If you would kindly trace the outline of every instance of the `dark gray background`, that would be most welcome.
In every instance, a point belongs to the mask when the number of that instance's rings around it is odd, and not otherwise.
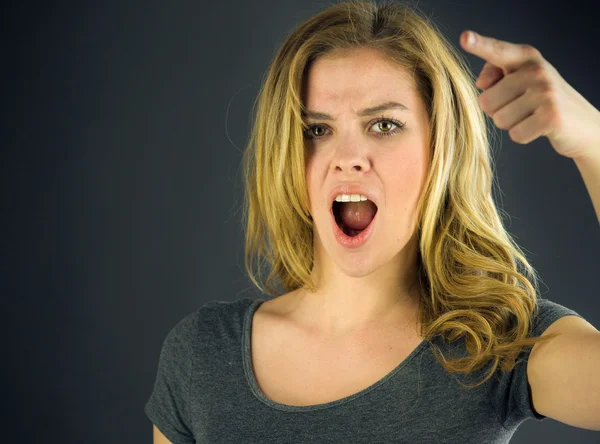
[[[243,239],[240,208],[242,197],[240,160],[249,132],[250,109],[262,75],[280,43],[293,26],[329,4],[325,1],[289,0],[213,2],[102,1],[96,2],[5,4],[0,21],[2,36],[2,212],[2,295],[5,333],[3,367],[8,373],[3,394],[9,416],[2,432],[5,441],[59,443],[149,443],[152,425],[142,411],[153,385],[161,342],[176,322],[208,301],[258,297],[243,269]],[[545,137],[525,146],[513,143],[505,130],[501,132],[501,149],[495,153],[501,195],[496,197],[499,206],[511,216],[505,222],[542,277],[541,295],[579,312],[596,327],[600,327],[600,294],[598,284],[600,233],[591,201],[574,162],[556,154]],[[433,18],[459,49],[459,33],[467,28],[511,42],[532,44],[557,68],[564,78],[596,107],[600,108],[598,14],[590,1],[438,1],[419,1],[420,8]],[[541,423],[526,421],[515,434],[514,443],[597,443],[598,434],[549,419]],[[473,71],[478,74],[485,62],[468,54]]]

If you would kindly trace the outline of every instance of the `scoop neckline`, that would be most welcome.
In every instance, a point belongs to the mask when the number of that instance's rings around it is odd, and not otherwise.
[[[295,406],[277,402],[270,399],[263,393],[259,386],[252,366],[251,345],[251,338],[253,315],[261,304],[267,301],[264,299],[257,299],[252,302],[247,309],[244,318],[243,328],[242,351],[243,362],[246,379],[253,393],[261,402],[274,409],[290,412],[298,412],[318,410],[336,407],[352,401],[370,392],[386,383],[398,373],[416,357],[429,342],[424,338],[413,351],[391,371],[379,380],[362,390],[358,392],[340,399],[319,404],[304,406]]]

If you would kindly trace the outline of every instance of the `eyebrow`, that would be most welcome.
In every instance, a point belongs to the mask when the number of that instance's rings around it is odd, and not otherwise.
[[[404,104],[392,101],[389,101],[382,104],[378,105],[374,107],[366,108],[358,112],[357,115],[361,117],[373,115],[382,111],[393,109],[410,110]],[[325,113],[320,112],[316,111],[307,110],[302,112],[302,118],[309,118],[321,120],[335,120],[331,116]]]

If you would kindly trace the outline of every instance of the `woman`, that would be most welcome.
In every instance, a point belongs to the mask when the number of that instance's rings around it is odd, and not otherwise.
[[[573,310],[537,297],[536,273],[503,226],[491,195],[492,173],[484,112],[521,145],[545,135],[557,153],[575,160],[600,218],[600,113],[565,82],[535,48],[479,36],[469,45],[467,31],[461,37],[462,48],[488,61],[475,84],[461,56],[428,19],[400,3],[345,2],[331,6],[298,26],[282,45],[270,67],[259,96],[252,136],[244,158],[246,185],[246,268],[255,285],[274,299],[209,303],[179,322],[164,340],[155,387],[144,411],[154,423],[154,443],[232,442],[249,443],[390,443],[505,443],[525,419],[550,417],[580,428],[600,430],[600,383],[594,372],[600,364],[600,333]],[[264,286],[254,265],[263,258],[272,266]],[[275,281],[282,283],[284,295],[272,286]]]

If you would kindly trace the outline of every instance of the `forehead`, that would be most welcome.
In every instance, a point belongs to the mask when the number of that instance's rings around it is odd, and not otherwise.
[[[320,105],[328,105],[332,102],[351,103],[357,106],[368,105],[372,99],[376,97],[378,102],[385,99],[399,99],[410,108],[416,98],[415,82],[410,72],[398,64],[387,59],[385,55],[376,50],[363,48],[359,49],[335,50],[316,59],[311,66],[305,78],[302,97],[305,105],[309,108],[314,108]]]

